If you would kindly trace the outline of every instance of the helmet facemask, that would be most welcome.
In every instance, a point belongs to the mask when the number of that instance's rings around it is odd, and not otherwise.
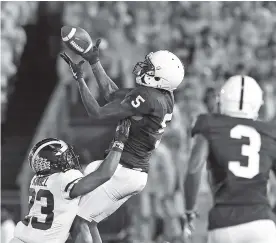
[[[146,55],[145,60],[142,62],[138,62],[135,66],[133,70],[133,74],[137,76],[137,77],[141,77],[146,74],[150,76],[154,77],[155,73],[155,68],[150,59],[153,53],[151,52],[150,54]]]
[[[63,158],[62,159],[64,165],[64,169],[63,170],[73,169],[77,169],[80,170],[81,168],[79,161],[79,156],[75,154],[75,153],[72,146],[68,145],[68,148],[62,155]]]

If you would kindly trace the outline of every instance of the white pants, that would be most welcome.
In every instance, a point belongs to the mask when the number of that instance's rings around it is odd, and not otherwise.
[[[8,243],[25,243],[19,239],[15,237]]]
[[[271,220],[259,220],[234,226],[228,227],[212,230],[208,232],[208,243],[276,243],[276,228],[275,223]]]
[[[86,220],[90,222],[93,220],[98,223],[113,213],[124,203],[132,196],[142,191],[145,186],[147,182],[148,175],[147,173],[134,170],[126,168],[119,164],[114,174],[111,179],[93,191],[83,196],[80,201],[79,207],[79,211],[77,215]],[[102,162],[102,160],[98,160],[90,163],[86,168],[84,174],[86,175],[97,169]]]

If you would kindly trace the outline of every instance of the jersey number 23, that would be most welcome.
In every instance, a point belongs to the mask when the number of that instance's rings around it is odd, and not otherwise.
[[[36,192],[34,188],[30,188],[29,191],[30,195],[29,195],[31,198],[29,204],[29,210],[32,210],[31,209],[36,202],[41,205],[45,205],[46,206],[41,206],[40,211],[41,209],[41,216],[39,217],[28,217],[28,215],[25,219],[29,225],[29,221],[30,222],[33,228],[41,230],[46,230],[51,228],[53,222],[54,214],[53,212],[54,208],[54,198],[52,193],[48,190],[41,189]]]

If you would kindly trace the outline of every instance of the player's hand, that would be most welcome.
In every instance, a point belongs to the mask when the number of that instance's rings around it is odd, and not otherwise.
[[[125,120],[121,120],[117,126],[116,129],[114,140],[119,142],[124,143],[126,142],[129,136],[129,134],[131,123],[130,119],[123,119]]]
[[[191,238],[193,233],[195,229],[195,227],[194,222],[197,217],[198,217],[198,213],[194,211],[190,211],[185,213],[185,222],[186,220],[184,227],[184,233],[183,231],[184,236],[186,239],[190,239]]]
[[[73,62],[71,58],[64,52],[65,53],[61,53],[60,55],[63,59],[69,66],[75,80],[77,80],[77,81],[83,78],[84,78],[84,72],[83,74],[82,66],[85,61],[83,60],[82,60],[78,63],[77,64]]]
[[[90,63],[90,65],[96,64],[99,60],[99,48],[101,41],[101,39],[97,39],[96,42],[96,43],[91,50],[84,54],[82,54],[82,57]]]

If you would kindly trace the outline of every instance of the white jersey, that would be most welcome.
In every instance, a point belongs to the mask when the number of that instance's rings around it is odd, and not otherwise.
[[[71,169],[65,172],[57,173],[47,176],[34,176],[31,181],[29,192],[29,214],[21,221],[17,225],[15,231],[15,237],[18,238],[26,243],[63,243],[67,240],[71,226],[76,215],[77,214],[80,197],[71,199],[69,195],[72,188],[84,175],[78,170]]]

